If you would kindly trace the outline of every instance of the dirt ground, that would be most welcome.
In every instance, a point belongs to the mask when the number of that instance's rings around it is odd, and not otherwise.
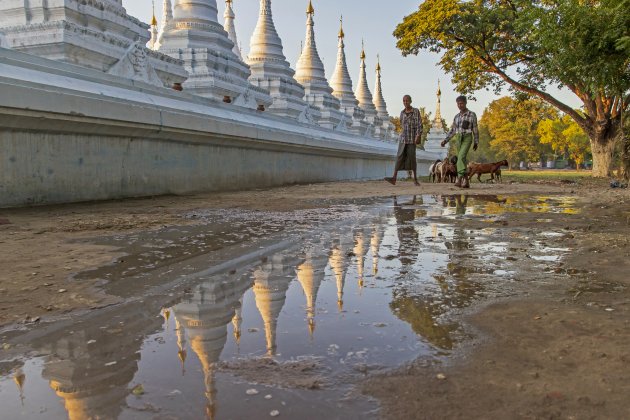
[[[478,333],[478,338],[464,345],[446,360],[434,361],[420,360],[399,370],[366,380],[364,392],[379,398],[386,418],[435,419],[439,418],[610,419],[630,418],[630,263],[630,190],[610,189],[607,182],[590,180],[579,183],[474,184],[467,194],[559,194],[576,196],[583,211],[566,222],[566,228],[579,233],[572,241],[574,252],[565,263],[565,268],[591,273],[588,286],[575,282],[547,285],[526,296],[490,303],[471,311],[466,320]],[[418,194],[451,194],[463,192],[451,186],[423,183],[419,188],[405,181],[394,187],[383,182],[348,182],[298,186],[256,191],[144,199],[0,210],[0,329],[57,317],[74,311],[94,309],[115,303],[119,299],[103,294],[96,283],[74,280],[72,274],[108,263],[119,256],[119,250],[95,244],[94,238],[117,233],[125,233],[198,223],[183,216],[188,211],[212,208],[235,208],[284,211],[321,206],[320,200]],[[536,217],[520,214],[510,219],[510,223],[528,227],[538,223]]]

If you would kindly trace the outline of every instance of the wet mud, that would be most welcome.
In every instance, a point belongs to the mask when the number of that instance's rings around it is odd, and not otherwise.
[[[0,403],[9,418],[344,418],[552,418],[581,404],[593,408],[608,404],[609,413],[624,414],[621,399],[585,393],[574,398],[549,379],[555,374],[560,380],[570,378],[558,365],[584,373],[577,361],[562,362],[571,352],[570,340],[623,366],[628,355],[619,347],[629,336],[620,332],[627,320],[627,284],[614,269],[623,267],[624,244],[604,251],[603,245],[614,233],[624,239],[623,217],[615,224],[571,194],[526,194],[407,194],[391,197],[313,198],[307,208],[290,211],[238,208],[198,208],[182,210],[179,223],[73,240],[116,256],[78,271],[71,281],[93,285],[106,304],[98,309],[75,311],[69,315],[9,324],[0,333],[3,355],[0,365]],[[586,237],[593,254],[602,257],[608,273],[583,257]],[[525,409],[524,390],[541,393],[541,398]],[[592,323],[607,321],[614,323],[612,330],[596,333]],[[565,317],[577,308],[597,312],[591,317]],[[539,329],[572,327],[571,337]],[[480,384],[501,396],[479,399]],[[608,232],[597,230],[597,241],[590,237],[597,222],[608,224]],[[597,350],[592,340],[607,341],[608,350]],[[625,389],[616,383],[611,395]],[[550,356],[556,363],[553,370],[547,364]]]

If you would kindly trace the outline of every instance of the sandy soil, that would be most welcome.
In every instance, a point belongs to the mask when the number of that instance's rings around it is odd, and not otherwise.
[[[630,241],[630,190],[609,189],[606,182],[588,181],[580,185],[560,183],[513,184],[474,184],[467,194],[559,194],[576,196],[584,207],[583,212],[566,223],[572,231],[581,232],[574,239],[575,252],[566,265],[567,269],[586,270],[592,273],[591,287],[573,283],[548,285],[529,295],[476,308],[465,319],[477,333],[477,340],[464,345],[449,358],[439,361],[419,361],[398,371],[368,380],[363,391],[378,398],[383,404],[383,416],[390,418],[576,418],[630,418],[630,286]],[[29,323],[74,311],[101,307],[116,302],[116,298],[103,294],[96,283],[73,279],[75,273],[107,263],[120,256],[117,249],[94,244],[97,237],[123,232],[132,232],[200,222],[183,217],[188,211],[212,208],[238,208],[283,211],[322,206],[321,199],[334,199],[419,194],[452,194],[461,191],[449,186],[423,183],[419,188],[406,181],[394,187],[381,181],[321,184],[242,192],[179,197],[168,197],[21,209],[0,210],[0,328],[16,323]],[[532,226],[538,222],[526,214],[510,214],[510,226]]]

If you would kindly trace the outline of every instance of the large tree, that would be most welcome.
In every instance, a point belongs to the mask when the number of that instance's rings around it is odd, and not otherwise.
[[[557,117],[555,109],[540,99],[518,100],[508,97],[503,97],[490,103],[484,112],[480,122],[480,127],[487,129],[491,137],[490,146],[499,159],[507,159],[513,167],[521,161],[538,161],[543,153],[543,147],[540,142],[540,136],[537,129],[540,121]]]
[[[404,55],[417,54],[421,49],[441,53],[440,66],[451,75],[458,91],[469,94],[478,90],[491,88],[498,93],[507,84],[514,92],[540,98],[574,119],[589,137],[593,154],[595,176],[606,176],[610,173],[615,143],[621,140],[621,117],[630,107],[630,0],[426,0],[415,13],[406,17],[393,33],[398,39],[397,45]],[[580,113],[547,91],[549,84],[569,89],[583,104],[584,112]]]
[[[588,137],[575,121],[565,114],[564,116],[554,119],[546,119],[540,122],[537,130],[542,144],[549,144],[555,152],[563,155],[567,155],[574,160],[578,170],[584,162],[587,156],[590,152],[590,146]]]

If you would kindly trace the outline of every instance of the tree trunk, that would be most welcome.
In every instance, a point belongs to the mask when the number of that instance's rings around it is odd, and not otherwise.
[[[590,136],[591,150],[593,157],[593,166],[592,177],[610,177],[613,162],[613,158],[617,133],[613,130],[609,130],[603,133],[595,133],[591,136]]]
[[[630,134],[626,133],[623,139],[622,165],[623,171],[623,176],[626,181],[630,180]]]

